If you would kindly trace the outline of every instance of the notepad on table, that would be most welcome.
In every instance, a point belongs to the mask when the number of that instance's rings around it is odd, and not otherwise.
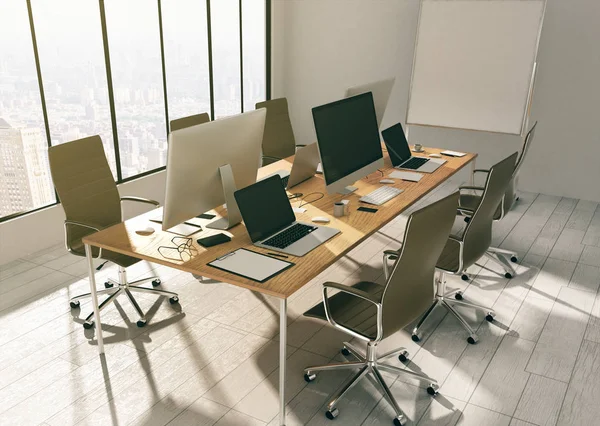
[[[454,151],[448,150],[444,151],[442,151],[441,154],[444,155],[454,157],[462,157],[466,155],[466,153]]]
[[[400,179],[408,181],[417,182],[419,182],[423,175],[419,173],[414,172],[402,171],[394,171],[388,176],[394,179]]]
[[[241,248],[215,259],[207,265],[262,283],[294,265],[293,263],[278,259],[249,250]]]

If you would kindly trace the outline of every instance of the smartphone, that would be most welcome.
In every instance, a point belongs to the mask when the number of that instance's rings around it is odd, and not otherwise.
[[[197,241],[201,246],[206,247],[210,247],[227,242],[231,241],[231,238],[225,234],[221,233],[217,234],[198,239]]]
[[[372,213],[374,213],[378,211],[379,210],[362,206],[357,209],[358,211],[362,211]]]

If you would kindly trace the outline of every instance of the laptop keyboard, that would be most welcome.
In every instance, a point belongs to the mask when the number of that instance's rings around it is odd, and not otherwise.
[[[262,244],[278,248],[283,249],[294,243],[312,232],[317,229],[317,227],[306,225],[299,223],[297,223],[292,226],[272,237],[262,243]]]
[[[281,178],[281,180],[285,188],[286,186],[286,189],[289,181],[290,176],[289,174],[286,176]]]
[[[429,161],[429,159],[420,157],[412,157],[412,158],[403,163],[398,167],[402,168],[416,170],[424,164]]]

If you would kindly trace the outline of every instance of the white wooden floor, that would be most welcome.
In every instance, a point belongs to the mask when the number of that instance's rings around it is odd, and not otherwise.
[[[164,299],[136,296],[148,314],[149,326],[138,330],[135,313],[125,298],[103,313],[107,350],[105,362],[97,356],[93,330],[84,332],[81,318],[91,310],[89,300],[80,311],[70,311],[69,297],[88,290],[84,259],[67,254],[61,246],[0,266],[0,425],[58,425],[83,424],[110,425],[277,425],[278,342],[277,300],[221,283],[199,282],[190,275],[143,262],[129,269],[130,279],[152,271],[161,276],[164,288],[180,292],[181,308],[173,307]],[[495,307],[498,319],[493,325],[468,310],[462,311],[480,335],[479,344],[468,345],[465,333],[453,317],[437,310],[421,343],[413,343],[408,332],[398,333],[382,344],[384,349],[406,345],[412,358],[408,367],[436,378],[441,384],[440,394],[433,400],[416,382],[386,375],[396,398],[413,425],[599,425],[600,411],[600,210],[595,203],[523,192],[515,210],[495,226],[494,243],[517,251],[522,259],[516,279],[508,280],[496,275],[494,265],[472,268],[474,278],[469,284],[452,277],[448,285],[465,287],[465,298]],[[332,423],[324,417],[324,404],[346,377],[346,373],[321,373],[314,383],[305,384],[302,370],[305,366],[338,358],[344,335],[324,323],[303,318],[302,313],[320,300],[320,283],[326,279],[350,284],[358,279],[381,281],[381,250],[395,247],[402,237],[406,216],[401,216],[293,296],[289,302],[288,425],[391,425],[392,410],[369,379],[360,384],[339,404],[340,416]],[[451,191],[457,185],[449,182],[430,196],[424,203]],[[100,275],[114,274],[114,268],[104,267]]]

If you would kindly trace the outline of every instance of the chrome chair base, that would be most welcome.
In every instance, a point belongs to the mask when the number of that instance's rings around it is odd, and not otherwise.
[[[400,408],[379,370],[398,375],[405,375],[428,383],[427,392],[434,397],[440,388],[435,380],[423,375],[380,362],[382,360],[396,356],[404,362],[408,359],[408,352],[403,348],[391,351],[380,356],[376,354],[376,344],[368,344],[366,354],[348,342],[344,342],[344,346],[341,352],[346,357],[352,356],[359,361],[336,363],[325,365],[306,367],[304,377],[307,382],[311,382],[316,379],[316,372],[320,371],[354,369],[358,369],[357,373],[339,389],[327,406],[326,417],[334,420],[339,414],[338,404],[342,397],[348,393],[358,382],[371,373],[383,393],[393,408],[396,414],[393,421],[396,426],[406,425],[407,418]]]
[[[116,300],[117,296],[124,293],[132,304],[139,316],[137,323],[137,327],[144,327],[147,321],[144,313],[133,296],[132,292],[140,292],[168,296],[170,304],[175,304],[179,302],[178,294],[173,292],[152,288],[139,287],[139,285],[151,281],[153,286],[161,285],[161,281],[158,277],[154,276],[138,280],[128,283],[125,268],[119,267],[119,281],[108,278],[104,290],[98,290],[96,294],[109,294],[107,298],[102,301],[99,306],[99,311],[105,309],[108,305]],[[91,296],[90,292],[73,297],[70,301],[71,308],[76,309],[80,307],[80,300]],[[91,329],[94,325],[94,313],[92,312],[86,318],[83,324],[84,329]]]
[[[422,337],[420,330],[424,323],[430,316],[436,307],[441,306],[447,309],[459,322],[468,334],[467,342],[471,344],[477,343],[478,337],[473,329],[454,307],[456,305],[469,307],[486,312],[486,321],[493,322],[495,315],[494,309],[483,306],[463,301],[462,291],[456,290],[446,293],[446,285],[443,274],[437,284],[437,289],[435,299],[430,307],[420,319],[414,328],[412,334],[412,340],[416,342],[420,341]]]

